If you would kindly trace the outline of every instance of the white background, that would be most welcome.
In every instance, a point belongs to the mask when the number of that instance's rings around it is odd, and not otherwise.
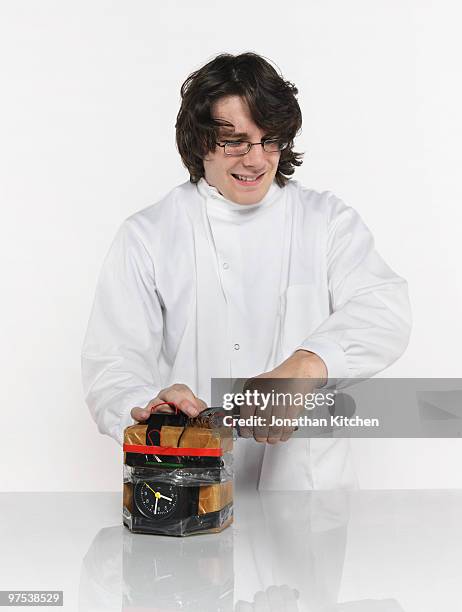
[[[295,178],[318,191],[329,189],[358,210],[375,235],[378,249],[389,264],[409,281],[414,317],[413,335],[407,353],[383,375],[403,377],[456,377],[460,375],[462,282],[460,278],[462,214],[460,172],[462,133],[460,8],[457,2],[420,0],[360,0],[232,2],[78,1],[9,1],[0,2],[0,141],[1,389],[0,490],[120,490],[122,456],[116,443],[98,433],[86,407],[80,385],[80,351],[101,263],[121,222],[132,213],[147,206],[188,177],[175,148],[174,126],[179,104],[179,87],[188,74],[220,52],[255,51],[275,61],[286,78],[297,84],[305,126],[296,146],[307,154]],[[462,487],[462,440],[358,440],[353,445],[362,488]]]

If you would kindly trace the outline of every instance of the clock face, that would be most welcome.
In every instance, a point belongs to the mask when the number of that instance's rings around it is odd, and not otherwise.
[[[148,518],[153,519],[160,519],[170,516],[177,506],[178,500],[177,488],[173,485],[162,483],[158,483],[150,481],[141,481],[136,484],[134,490],[134,500],[139,511]]]

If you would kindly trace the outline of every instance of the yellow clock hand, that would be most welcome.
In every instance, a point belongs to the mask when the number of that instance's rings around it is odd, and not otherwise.
[[[156,491],[145,482],[144,483],[157,497],[158,493]]]

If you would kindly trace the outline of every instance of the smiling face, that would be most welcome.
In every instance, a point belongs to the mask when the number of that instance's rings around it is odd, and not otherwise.
[[[267,193],[275,177],[280,157],[280,152],[266,153],[261,145],[251,147],[247,154],[240,156],[231,156],[225,155],[223,148],[218,146],[214,152],[209,152],[203,160],[206,182],[214,187],[227,199],[242,205],[259,203]],[[251,116],[246,102],[238,96],[229,96],[219,99],[213,106],[213,118],[224,120],[232,124],[234,128],[222,127],[217,141],[221,144],[227,141],[233,141],[242,140],[254,143],[260,142],[266,135],[254,122]]]

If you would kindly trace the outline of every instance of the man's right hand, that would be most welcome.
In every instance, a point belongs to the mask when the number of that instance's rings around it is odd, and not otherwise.
[[[139,422],[145,422],[153,412],[173,412],[173,409],[165,404],[167,402],[173,403],[178,409],[190,417],[196,417],[201,412],[207,408],[207,404],[205,402],[194,395],[190,388],[183,384],[175,384],[163,390],[143,408],[139,407],[132,408],[131,413],[132,418]]]

